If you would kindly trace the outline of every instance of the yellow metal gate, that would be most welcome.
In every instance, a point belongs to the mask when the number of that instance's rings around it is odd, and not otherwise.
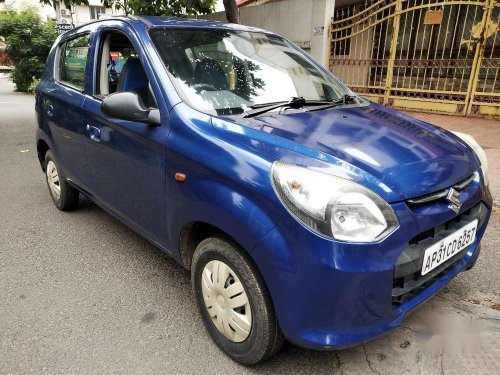
[[[465,115],[481,115],[500,118],[500,35],[499,31],[500,7],[498,0],[374,0],[342,6],[342,0],[337,0],[335,13],[331,27],[331,47],[330,70],[355,91],[379,103],[399,108],[441,112]]]

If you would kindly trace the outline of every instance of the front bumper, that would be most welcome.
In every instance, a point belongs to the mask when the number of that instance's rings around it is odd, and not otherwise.
[[[491,195],[478,183],[462,193],[464,203],[459,215],[466,213],[479,205],[484,206],[483,217],[478,228],[475,242],[448,262],[431,281],[424,284],[413,294],[399,302],[394,300],[395,270],[401,255],[410,244],[410,240],[419,234],[453,220],[458,216],[449,210],[446,203],[438,202],[416,208],[409,207],[405,202],[391,204],[399,220],[400,228],[379,244],[351,244],[338,242],[323,238],[306,229],[291,217],[284,217],[281,223],[273,230],[253,249],[252,254],[263,275],[271,294],[282,331],[288,340],[299,346],[319,350],[337,349],[354,345],[386,333],[401,325],[406,314],[436,293],[460,272],[473,266],[480,252],[480,242],[486,228],[491,211]]]

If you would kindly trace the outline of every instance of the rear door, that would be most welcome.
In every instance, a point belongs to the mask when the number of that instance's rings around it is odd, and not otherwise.
[[[71,37],[61,42],[58,46],[56,52],[53,76],[42,88],[42,109],[52,135],[53,145],[53,152],[65,176],[80,185],[83,183],[80,179],[85,167],[85,153],[83,135],[82,105],[85,99],[86,76],[90,68],[89,57],[90,32],[86,32]]]
[[[95,66],[92,73],[95,84],[93,94],[87,96],[84,105],[85,142],[88,164],[87,171],[90,175],[90,192],[96,201],[131,226],[154,241],[164,245],[167,239],[166,230],[167,211],[166,190],[166,155],[167,124],[168,111],[162,111],[162,126],[153,126],[141,123],[110,118],[102,113],[101,105],[104,98],[116,91],[134,91],[141,95],[145,104],[151,107],[157,106],[153,86],[158,94],[159,89],[150,70],[144,70],[144,65],[147,61],[133,30],[119,21],[109,21],[113,27],[100,26],[97,35]]]

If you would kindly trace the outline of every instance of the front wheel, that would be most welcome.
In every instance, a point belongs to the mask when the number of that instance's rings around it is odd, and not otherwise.
[[[216,344],[228,355],[237,362],[246,365],[254,365],[274,355],[281,347],[284,340],[276,318],[272,302],[266,287],[257,269],[246,253],[233,242],[223,237],[212,237],[201,242],[197,248],[193,257],[192,268],[192,283],[198,308],[206,327]]]

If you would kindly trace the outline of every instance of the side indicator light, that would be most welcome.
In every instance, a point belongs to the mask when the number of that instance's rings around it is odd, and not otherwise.
[[[176,173],[175,174],[175,180],[179,182],[184,182],[186,179],[186,175],[182,173],[178,172]]]

